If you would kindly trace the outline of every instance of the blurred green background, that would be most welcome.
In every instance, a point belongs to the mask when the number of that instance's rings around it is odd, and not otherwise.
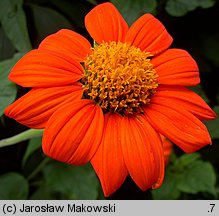
[[[8,81],[7,77],[12,67],[20,57],[33,48],[37,47],[46,36],[63,28],[71,29],[83,35],[92,41],[84,26],[84,16],[96,5],[107,1],[97,0],[0,0],[0,117],[0,139],[12,136],[28,129],[3,115],[4,109],[17,98],[23,95],[29,90],[19,87]],[[209,105],[219,114],[219,26],[219,2],[215,0],[110,0],[119,10],[130,25],[139,17],[145,13],[152,13],[163,23],[174,39],[172,47],[186,49],[198,63],[200,70],[201,84],[191,89],[202,96]],[[80,167],[76,167],[57,162],[44,156],[41,149],[41,138],[36,138],[11,146],[0,148],[0,199],[105,199],[97,177],[90,164]],[[175,146],[166,170],[165,181],[160,189],[142,192],[129,177],[119,190],[106,199],[219,199],[219,117],[206,123],[212,138],[213,144],[202,149],[197,153],[186,155]]]

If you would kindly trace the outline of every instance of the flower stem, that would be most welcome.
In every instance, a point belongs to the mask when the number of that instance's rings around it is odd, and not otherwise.
[[[44,130],[42,129],[31,129],[27,130],[21,133],[11,137],[1,140],[0,141],[0,148],[3,147],[13,145],[26,140],[37,137],[42,136]]]

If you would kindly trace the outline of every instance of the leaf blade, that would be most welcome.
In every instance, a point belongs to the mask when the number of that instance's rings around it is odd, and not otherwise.
[[[166,4],[165,9],[169,15],[178,17],[186,15],[189,12],[194,10],[199,7],[204,8],[202,9],[208,8],[214,6],[215,3],[214,0],[168,0]]]
[[[20,200],[27,199],[28,193],[29,188],[28,183],[25,178],[21,175],[17,173],[13,172],[11,172],[0,176],[0,189],[1,187],[0,194],[0,199],[3,200]],[[19,188],[18,186],[19,184]]]
[[[208,192],[214,195],[216,195],[215,185],[216,183],[216,176],[212,165],[208,162],[200,161],[200,160],[194,162],[184,170],[181,180],[178,182],[177,186],[179,190],[186,193],[190,193],[195,194],[199,192]]]
[[[116,6],[127,22],[130,25],[135,21],[141,16],[146,13],[152,13],[152,11],[154,11],[157,6],[157,4],[156,0],[139,0],[134,2],[134,4],[132,0],[111,0],[112,3]]]
[[[24,54],[25,53],[17,53],[19,54],[15,54],[13,58],[0,62],[0,78],[1,82],[0,89],[0,102],[1,100],[0,107],[0,117],[3,113],[5,108],[11,103],[15,100],[16,94],[17,92],[16,85],[9,81],[8,79],[8,75],[10,71],[13,66]]]
[[[62,193],[66,195],[68,199],[96,199],[98,195],[98,180],[94,172],[89,164],[82,166],[73,166],[61,163],[59,163],[54,161],[54,162],[49,164],[44,167],[43,171],[46,182],[48,188],[53,191]]]
[[[7,36],[11,41],[14,47],[20,52],[26,52],[30,50],[31,49],[31,45],[28,33],[26,19],[25,14],[22,7],[23,5],[23,0],[1,0],[0,3],[0,21],[5,32]]]

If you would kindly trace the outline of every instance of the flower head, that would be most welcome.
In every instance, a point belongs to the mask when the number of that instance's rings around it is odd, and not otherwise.
[[[110,112],[117,112],[123,115],[138,113],[143,112],[143,105],[149,104],[151,95],[153,94],[158,86],[157,75],[155,70],[153,69],[153,65],[150,61],[149,57],[151,57],[150,53],[143,52],[138,48],[126,43],[117,42],[102,43],[93,49],[93,52],[84,60],[84,68],[86,72],[82,79],[84,83],[84,93],[85,97],[90,98],[100,105],[100,106],[105,113]]]
[[[200,83],[198,67],[195,61],[185,50],[177,49],[168,49],[172,42],[172,38],[162,24],[152,15],[146,14],[139,18],[130,28],[115,7],[110,3],[105,3],[97,6],[86,15],[85,20],[86,27],[96,44],[92,49],[89,42],[82,36],[72,31],[64,29],[44,39],[38,48],[29,52],[16,64],[9,75],[9,79],[21,86],[32,88],[27,94],[17,100],[4,111],[6,115],[31,128],[44,128],[43,143],[43,150],[45,154],[57,160],[74,165],[80,165],[90,161],[100,180],[105,195],[109,196],[119,188],[129,174],[137,185],[143,190],[159,187],[162,183],[164,175],[164,153],[162,141],[164,136],[188,153],[194,152],[211,142],[209,134],[201,120],[211,119],[215,118],[215,114],[200,97],[184,86],[192,86]]]

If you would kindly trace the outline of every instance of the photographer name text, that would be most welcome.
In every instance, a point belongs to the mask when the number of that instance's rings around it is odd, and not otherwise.
[[[11,204],[4,204],[2,208],[4,214],[12,213],[13,214],[20,212],[21,213],[45,213],[49,212],[60,213],[68,212],[77,213],[83,213],[87,212],[98,213],[115,213],[116,209],[116,205],[114,204],[100,205],[86,205],[82,204],[78,205],[76,204],[56,205],[51,205],[47,204],[43,205],[27,205],[23,204],[19,205]]]

